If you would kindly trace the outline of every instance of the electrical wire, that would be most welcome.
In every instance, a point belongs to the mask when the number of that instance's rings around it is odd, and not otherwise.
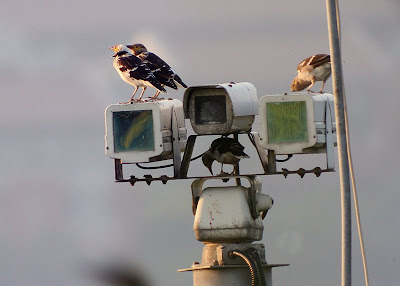
[[[348,154],[349,167],[352,186],[354,202],[355,213],[357,222],[358,233],[360,242],[361,253],[362,257],[364,273],[365,283],[366,286],[369,286],[369,280],[367,263],[365,250],[362,230],[360,214],[359,209],[355,178],[351,150],[350,145],[349,130],[348,123],[347,106],[345,93],[343,88],[344,111],[345,119],[346,139]]]
[[[289,159],[293,157],[293,154],[289,154],[288,153],[287,158],[283,159],[275,159],[277,163],[278,162],[285,162],[289,160]]]
[[[249,138],[251,142],[254,146],[254,147],[258,148],[257,147],[254,137],[254,134],[250,133],[248,133],[249,137]],[[288,153],[287,158],[283,159],[275,159],[276,162],[285,162],[289,160],[289,159],[293,157],[293,154],[289,154]]]
[[[137,167],[139,167],[139,168],[148,170],[159,169],[163,168],[172,167],[174,166],[174,164],[170,164],[158,166],[148,166],[150,167],[143,166],[138,163],[136,163]],[[203,153],[195,157],[191,158],[190,162],[191,161],[193,161],[198,159],[206,152],[203,152]]]
[[[367,263],[362,230],[358,201],[356,185],[354,170],[352,159],[351,147],[350,140],[350,135],[348,121],[348,117],[346,95],[344,86],[344,82],[342,82],[343,88],[343,100],[345,121],[346,143],[347,147],[347,151],[349,166],[353,195],[355,212],[357,224],[361,252],[363,264],[365,283],[366,286],[369,286],[369,279]],[[338,0],[335,0],[336,10],[336,14],[338,26],[339,45],[341,46],[341,26],[339,8]]]

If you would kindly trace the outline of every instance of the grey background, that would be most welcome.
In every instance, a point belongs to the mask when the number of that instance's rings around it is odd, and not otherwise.
[[[133,88],[121,80],[112,66],[112,52],[107,48],[115,44],[141,42],[168,62],[189,86],[247,80],[255,85],[259,96],[287,92],[301,60],[316,53],[329,53],[325,6],[324,1],[145,1],[22,1],[0,3],[0,75],[1,97],[0,128],[1,132],[0,215],[0,285],[108,285],[93,278],[91,271],[105,265],[121,265],[144,276],[153,285],[192,285],[191,273],[177,273],[176,269],[188,267],[201,257],[202,244],[195,240],[192,228],[190,181],[135,185],[114,183],[113,161],[104,155],[104,110],[107,105],[129,99]],[[400,260],[398,207],[400,196],[398,180],[399,142],[399,96],[400,4],[395,0],[341,2],[344,71],[353,153],[370,275],[371,285],[397,285]],[[274,176],[263,177],[263,191],[274,198],[275,204],[264,222],[265,228],[264,239],[269,263],[290,263],[290,267],[274,269],[274,285],[340,285],[340,203],[339,180],[337,171],[320,177]],[[362,265],[356,231],[354,223],[353,242],[353,285],[363,285]],[[293,169],[323,165],[323,158],[316,156],[299,156],[285,167]],[[258,171],[259,167],[252,158],[243,161],[243,169]],[[191,167],[192,174],[207,174],[207,169],[198,162]],[[203,152],[209,143],[204,140],[195,153]],[[181,91],[169,93],[174,98],[183,99]],[[140,175],[146,172],[132,168],[129,172]],[[332,85],[329,79],[325,90],[332,93]],[[246,144],[253,159],[255,152]]]

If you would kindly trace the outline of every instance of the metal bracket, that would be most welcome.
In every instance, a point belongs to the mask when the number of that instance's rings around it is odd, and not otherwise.
[[[325,114],[325,121],[326,149],[326,157],[327,169],[332,171],[335,167],[334,145],[334,130],[332,124],[332,113],[334,110],[334,108],[329,100],[327,100],[325,106],[326,107]]]
[[[175,107],[173,107],[171,117],[172,117],[171,121],[172,133],[172,143],[173,155],[174,173],[174,177],[179,179],[180,175],[181,163],[181,155],[179,135],[179,130],[176,112]]]

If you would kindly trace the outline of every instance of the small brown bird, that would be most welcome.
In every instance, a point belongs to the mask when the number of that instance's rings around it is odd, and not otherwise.
[[[140,43],[131,45],[127,45],[127,48],[131,49],[134,55],[140,58],[150,69],[161,84],[167,86],[171,88],[176,89],[180,86],[180,87],[187,88],[187,86],[182,80],[172,69],[167,63],[154,53],[148,51],[146,47]],[[158,94],[152,98],[157,98]]]
[[[213,141],[209,150],[204,153],[202,157],[203,164],[207,167],[213,175],[212,165],[215,160],[221,163],[221,171],[220,175],[225,174],[223,171],[223,165],[226,164],[237,165],[242,158],[250,158],[247,154],[243,152],[244,148],[238,141],[232,138],[225,137],[221,137]]]
[[[323,89],[325,84],[327,80],[331,74],[331,68],[330,55],[324,54],[317,54],[302,60],[304,61],[300,62],[297,68],[298,75],[294,79],[291,85],[291,91],[300,91],[306,88],[308,92],[312,92],[311,88],[315,83],[317,81],[323,81],[322,86],[319,92],[323,94]]]

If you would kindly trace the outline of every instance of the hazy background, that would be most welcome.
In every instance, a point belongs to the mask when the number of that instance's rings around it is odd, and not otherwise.
[[[325,1],[195,1],[44,1],[4,1],[0,3],[1,168],[0,177],[0,284],[9,286],[30,285],[102,285],[93,274],[98,268],[119,265],[133,271],[140,271],[152,285],[192,285],[192,273],[177,273],[176,269],[189,267],[201,258],[202,244],[194,239],[190,181],[135,185],[115,183],[113,161],[104,154],[104,110],[108,105],[128,99],[134,89],[121,80],[112,66],[112,52],[107,48],[115,44],[141,42],[168,62],[189,86],[247,80],[255,85],[259,96],[287,92],[301,60],[316,53],[329,53]],[[400,266],[400,231],[399,214],[400,192],[398,173],[400,130],[399,125],[400,4],[397,0],[341,1],[344,72],[352,143],[371,285],[397,285]],[[338,172],[314,176],[263,176],[263,192],[271,195],[276,203],[264,222],[265,228],[263,242],[267,247],[267,260],[271,263],[290,263],[288,267],[273,270],[274,285],[318,285],[331,286],[340,284],[340,201],[339,176]],[[363,274],[356,229],[354,223],[353,242],[353,285],[363,285]],[[297,156],[286,168],[323,166],[323,157]],[[207,174],[206,168],[197,162],[189,169],[194,174]],[[243,168],[259,171],[257,162],[243,159]],[[132,168],[126,175],[150,173]],[[194,151],[198,155],[208,147],[205,143]],[[182,99],[183,91],[169,93],[175,98]],[[330,79],[325,91],[333,92]],[[254,157],[254,151],[246,144],[249,153]]]

